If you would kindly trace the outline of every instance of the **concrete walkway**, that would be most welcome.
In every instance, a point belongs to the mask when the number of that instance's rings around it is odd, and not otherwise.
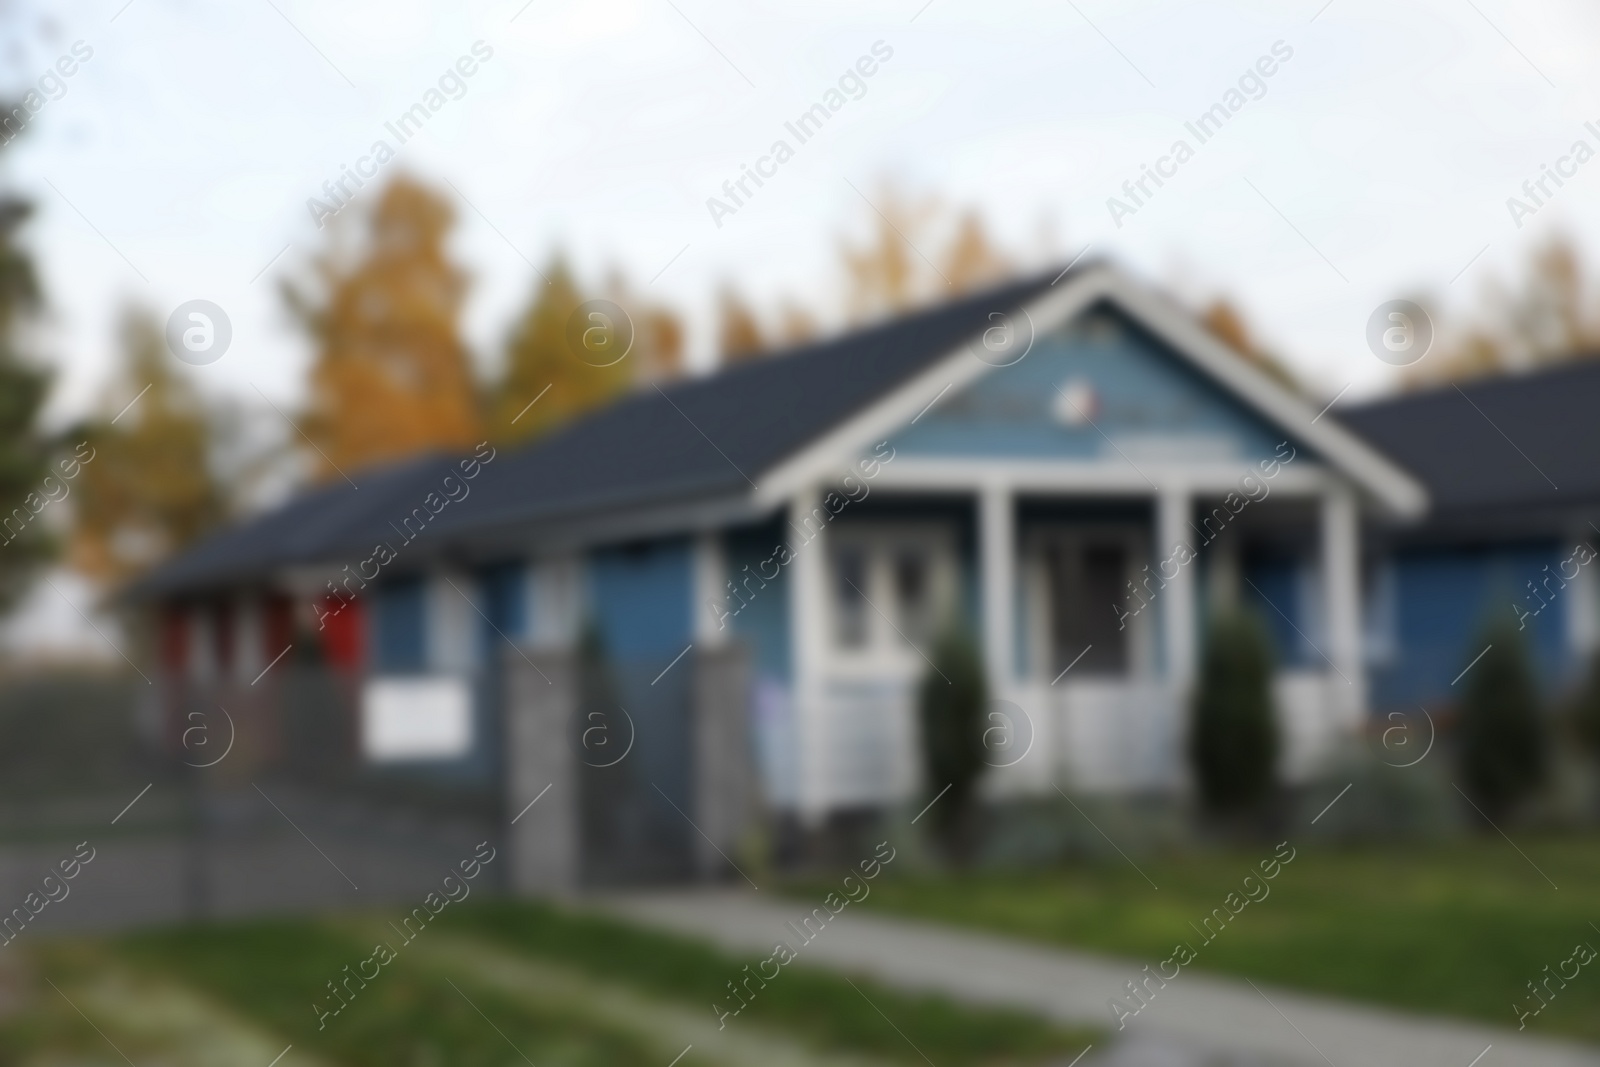
[[[800,950],[798,963],[864,974],[900,988],[941,993],[962,1001],[1031,1011],[1067,1023],[1110,1030],[1118,1040],[1082,1062],[1113,1067],[1271,1064],[1320,1067],[1600,1067],[1600,1050],[1467,1022],[1417,1016],[1205,974],[1185,967],[1118,1035],[1108,1003],[1148,963],[1038,946],[1000,936],[885,916],[849,906]],[[707,940],[733,952],[767,956],[778,940],[798,941],[784,926],[809,914],[805,903],[767,893],[716,891],[608,896],[590,904],[618,917]]]

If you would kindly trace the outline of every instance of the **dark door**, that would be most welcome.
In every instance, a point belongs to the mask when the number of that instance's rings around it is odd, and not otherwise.
[[[1101,674],[1125,674],[1128,663],[1127,631],[1119,621],[1118,607],[1126,611],[1128,551],[1125,545],[1112,541],[1073,538],[1060,541],[1047,551],[1051,624],[1052,676],[1074,663],[1074,673]]]

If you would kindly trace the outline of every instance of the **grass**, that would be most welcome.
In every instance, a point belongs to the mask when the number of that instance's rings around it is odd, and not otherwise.
[[[1213,941],[1203,944],[1194,927],[1273,852],[1273,847],[1137,860],[1142,873],[1120,858],[1043,872],[984,872],[935,878],[919,876],[880,879],[864,906],[1129,957],[1141,964],[1166,959],[1179,941],[1196,948],[1198,968],[1378,1003],[1387,1007],[1462,1016],[1516,1028],[1513,1003],[1530,1003],[1526,985],[1569,957],[1576,943],[1600,944],[1600,838],[1516,836],[1526,858],[1499,836],[1429,845],[1345,848],[1300,845],[1294,860],[1269,884],[1270,896],[1247,906]],[[1600,965],[1590,965],[1527,1024],[1530,1032],[1600,1040]]]
[[[173,928],[111,938],[84,938],[33,945],[32,964],[64,992],[59,996],[40,980],[35,1001],[0,1028],[0,1062],[57,1062],[56,1056],[109,1055],[108,1038],[139,1062],[166,1059],[180,1037],[142,1032],[126,1020],[153,1013],[125,991],[115,1012],[108,986],[141,991],[152,1006],[156,987],[189,991],[239,1023],[232,1040],[295,1046],[284,1067],[298,1060],[363,1067],[500,1067],[529,1060],[542,1066],[665,1062],[685,1044],[600,1001],[634,998],[635,1014],[716,1030],[712,1001],[727,998],[726,984],[748,963],[687,940],[647,932],[610,920],[522,902],[476,901],[449,908],[323,1028],[312,1004],[332,1002],[325,984],[370,955],[385,913],[322,920],[278,919]],[[1012,1013],[959,1007],[941,999],[903,994],[864,979],[855,983],[795,966],[770,983],[728,1030],[812,1051],[815,1062],[851,1053],[887,1064],[922,1064],[920,1049],[934,1051],[941,1066],[1038,1063],[1078,1053],[1091,1038]],[[515,990],[494,980],[480,958],[532,965],[545,984]],[[679,1067],[716,1062],[697,1046]],[[65,1000],[68,994],[109,1036],[103,1038]]]
[[[1000,1058],[1013,1061],[1081,1050],[1091,1039],[1089,1034],[1067,1031],[1020,1013],[959,1007],[943,997],[903,994],[861,977],[854,980],[861,993],[838,977],[797,966],[784,968],[739,1017],[802,1033],[822,1048],[857,1050],[921,1063],[921,1057],[906,1046],[940,1050],[939,1064],[982,1064]],[[623,978],[644,990],[709,1006],[714,1000],[732,1006],[725,983],[742,976],[741,968],[758,957],[736,958],[685,939],[641,930],[608,919],[559,912],[547,907],[518,903],[493,903],[462,913],[455,925],[495,937],[501,943],[559,960],[596,977]]]

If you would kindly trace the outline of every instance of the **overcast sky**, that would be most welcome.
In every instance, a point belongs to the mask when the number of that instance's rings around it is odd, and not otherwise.
[[[93,51],[5,158],[8,180],[36,197],[41,214],[30,230],[56,312],[48,347],[60,366],[53,416],[84,411],[108,373],[115,308],[132,299],[165,315],[182,300],[209,298],[231,315],[235,341],[223,360],[194,371],[207,390],[296,401],[308,353],[284,319],[274,285],[323,245],[306,203],[382,137],[399,150],[376,179],[406,169],[463,195],[456,255],[475,278],[466,327],[479,354],[493,352],[553,246],[564,246],[591,279],[612,264],[695,316],[697,359],[709,349],[708,302],[721,280],[735,278],[758,299],[833,300],[838,235],[866,217],[857,189],[871,196],[883,178],[981,208],[1006,243],[1037,250],[1043,220],[1052,220],[1062,260],[1087,247],[1165,285],[1237,295],[1268,340],[1329,397],[1353,381],[1352,397],[1383,387],[1390,371],[1365,349],[1364,324],[1376,304],[1428,290],[1467,306],[1489,276],[1517,272],[1532,245],[1559,224],[1596,248],[1600,162],[1584,166],[1519,230],[1505,200],[1568,150],[1600,112],[1593,58],[1600,16],[1593,4],[1494,0],[1275,0],[1269,3],[1148,3],[1125,0],[859,0],[797,4],[754,0],[554,0],[430,3],[407,0],[100,0],[54,6],[55,31],[6,62],[13,85],[40,76],[79,40]],[[801,146],[784,128],[881,41],[892,54],[821,131]],[[493,54],[405,145],[385,130],[480,40]],[[797,150],[719,229],[705,202],[782,137]],[[1195,151],[1135,213],[1114,221],[1106,201],[1184,138]],[[1187,128],[1280,43],[1272,74],[1204,145]]]

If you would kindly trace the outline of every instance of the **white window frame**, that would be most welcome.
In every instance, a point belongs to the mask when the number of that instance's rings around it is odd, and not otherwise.
[[[828,532],[826,658],[834,673],[860,677],[917,677],[927,670],[933,635],[959,608],[959,569],[957,564],[955,532],[946,521],[887,520],[834,525]],[[921,551],[926,558],[935,629],[920,650],[903,636],[894,581],[895,558],[905,550]],[[838,639],[841,626],[839,595],[839,552],[856,549],[865,556],[866,641],[859,649],[842,646]]]

